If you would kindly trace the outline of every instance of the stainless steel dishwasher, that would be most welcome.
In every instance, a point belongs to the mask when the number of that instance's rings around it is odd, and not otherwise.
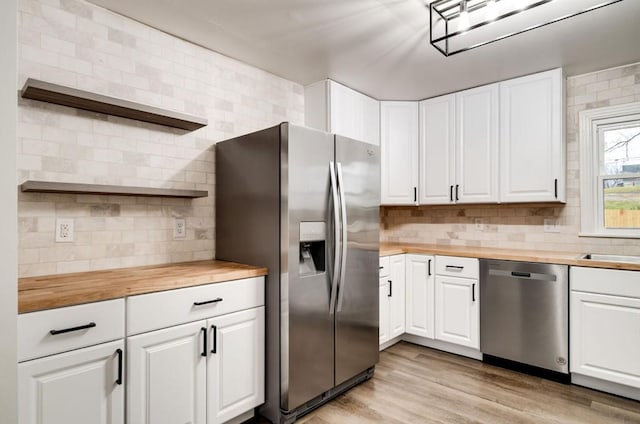
[[[513,361],[515,365],[522,364],[529,367],[523,371],[545,370],[568,375],[568,330],[568,266],[548,264],[493,260],[480,260],[480,346],[485,361],[506,365],[499,360]]]

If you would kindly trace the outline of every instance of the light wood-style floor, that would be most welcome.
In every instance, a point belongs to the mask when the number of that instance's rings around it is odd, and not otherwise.
[[[596,424],[640,423],[640,402],[614,396],[572,385],[566,385],[484,364],[478,361],[402,342],[382,352],[373,378],[297,421],[305,424],[418,423],[465,424],[469,423],[504,424],[526,423],[577,424]]]

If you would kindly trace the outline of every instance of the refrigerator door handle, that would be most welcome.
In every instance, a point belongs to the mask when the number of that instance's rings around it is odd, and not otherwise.
[[[344,180],[342,172],[342,167],[340,162],[337,163],[338,186],[340,199],[341,213],[341,222],[342,236],[341,245],[342,249],[340,279],[338,291],[338,298],[337,311],[340,312],[342,308],[342,304],[344,296],[345,284],[345,277],[347,253],[347,224],[346,199],[344,189]]]
[[[330,304],[329,313],[334,314],[336,304],[339,272],[340,254],[339,244],[340,234],[340,217],[338,191],[336,178],[336,169],[335,164],[333,161],[329,163],[330,173],[330,182],[333,206],[334,222],[334,259],[332,280],[330,298]]]

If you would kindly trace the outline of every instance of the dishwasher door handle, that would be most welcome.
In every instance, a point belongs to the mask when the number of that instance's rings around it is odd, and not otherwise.
[[[552,282],[557,281],[557,276],[553,274],[534,273],[528,272],[512,271],[496,269],[489,269],[489,275],[492,276],[507,278],[512,279],[521,279],[535,281],[550,281]]]

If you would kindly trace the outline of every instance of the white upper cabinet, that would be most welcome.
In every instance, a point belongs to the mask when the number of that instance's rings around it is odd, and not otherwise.
[[[417,205],[418,175],[418,102],[381,102],[381,203],[389,205]]]
[[[492,84],[456,93],[456,144],[455,148],[456,166],[456,178],[453,197],[456,202],[463,203],[494,203],[499,201],[498,184],[498,130],[499,84]]]
[[[380,102],[354,90],[330,80],[324,80],[305,87],[305,122],[307,126],[369,143],[376,145],[380,145]]]
[[[420,204],[445,204],[453,201],[451,188],[454,184],[455,174],[455,157],[454,153],[455,141],[455,95],[448,95],[419,102],[419,167],[418,200]]]
[[[500,106],[501,202],[524,202],[565,201],[565,157],[563,99],[564,94],[562,69],[556,69],[549,71],[506,81],[500,83]]]

